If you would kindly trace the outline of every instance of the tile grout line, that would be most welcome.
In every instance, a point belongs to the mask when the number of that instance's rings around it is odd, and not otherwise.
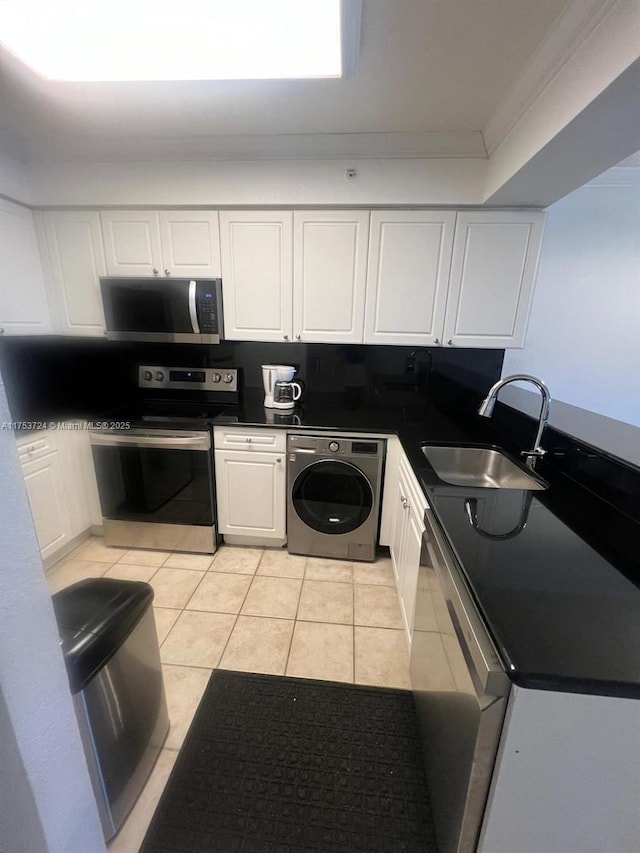
[[[353,580],[352,589],[352,653],[352,683],[356,685],[356,635],[355,633],[356,629],[355,598],[355,573],[352,565],[352,576]]]
[[[306,579],[306,575],[308,563],[308,558],[305,558],[305,562],[301,582],[296,611],[294,616],[292,629],[283,674],[286,676],[290,658],[293,641],[296,631],[296,627],[298,623],[298,616],[302,592]]]

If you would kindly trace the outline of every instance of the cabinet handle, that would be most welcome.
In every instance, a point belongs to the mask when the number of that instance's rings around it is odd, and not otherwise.
[[[453,340],[451,339],[449,339],[447,343],[450,346],[454,345],[453,344]]]
[[[5,329],[2,327],[0,327],[0,335],[4,335],[5,333]]]
[[[155,268],[154,267],[152,271],[154,275],[158,275],[159,274],[159,270]]]
[[[169,276],[171,274],[169,269],[165,268],[164,272],[166,276]]]
[[[245,439],[246,443],[251,443],[252,440],[251,437],[248,437]]]
[[[282,460],[281,458],[277,458],[276,461],[276,463],[280,464]]]
[[[299,334],[297,335],[296,336],[296,340],[301,340],[301,335]]]
[[[434,343],[437,345],[441,344],[440,343],[439,338],[435,338]]]
[[[283,339],[288,341],[289,340],[289,336],[284,334]]]
[[[401,500],[403,508],[406,509],[408,505],[408,501],[407,501],[406,497],[405,497],[401,495]]]

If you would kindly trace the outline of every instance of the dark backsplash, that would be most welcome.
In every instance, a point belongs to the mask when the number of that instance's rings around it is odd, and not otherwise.
[[[217,346],[121,343],[95,338],[50,337],[6,337],[0,341],[0,364],[13,418],[17,420],[53,419],[76,415],[97,415],[126,404],[137,396],[137,365],[142,364],[190,367],[237,367],[241,372],[241,386],[249,391],[262,389],[261,363],[282,363],[296,365],[307,396],[318,396],[349,407],[408,408],[419,418],[428,396],[448,411],[464,413],[472,410],[501,373],[504,350],[421,348],[394,346],[235,342],[226,342]]]
[[[416,349],[394,346],[226,342],[217,346],[139,344],[112,342],[97,338],[47,337],[15,337],[0,339],[0,367],[14,421],[57,420],[72,417],[93,417],[124,407],[138,397],[137,368],[139,364],[191,367],[237,367],[241,372],[241,384],[249,397],[260,398],[262,386],[261,363],[296,364],[309,402],[363,411],[363,418],[375,410],[398,414],[398,422],[419,424],[425,421],[428,400],[475,441],[499,444],[516,454],[531,445],[535,431],[534,419],[499,402],[492,419],[478,418],[476,409],[490,387],[502,374],[503,350],[444,348]],[[546,428],[542,444],[549,452],[540,464],[540,474],[567,480],[568,491],[577,482],[594,499],[575,503],[576,525],[587,523],[592,534],[592,544],[606,556],[626,558],[626,543],[636,540],[640,516],[640,469],[552,428]],[[549,492],[561,494],[561,484]]]

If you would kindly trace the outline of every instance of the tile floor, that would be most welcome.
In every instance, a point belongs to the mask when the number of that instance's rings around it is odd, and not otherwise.
[[[89,539],[47,573],[52,593],[82,578],[101,576],[147,581],[154,587],[154,610],[171,724],[162,754],[136,806],[109,848],[109,853],[137,853],[146,830],[213,667],[402,688],[409,688],[408,656],[390,559],[380,559],[374,564],[337,561],[289,555],[286,551],[224,546],[213,556],[106,547],[100,538]]]

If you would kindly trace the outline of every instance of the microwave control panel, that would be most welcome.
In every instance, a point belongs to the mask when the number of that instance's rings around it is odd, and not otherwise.
[[[213,283],[204,283],[200,282],[198,286],[197,297],[197,315],[201,334],[213,334],[217,335],[219,332],[219,318],[222,309],[220,297],[220,288],[213,286]]]

